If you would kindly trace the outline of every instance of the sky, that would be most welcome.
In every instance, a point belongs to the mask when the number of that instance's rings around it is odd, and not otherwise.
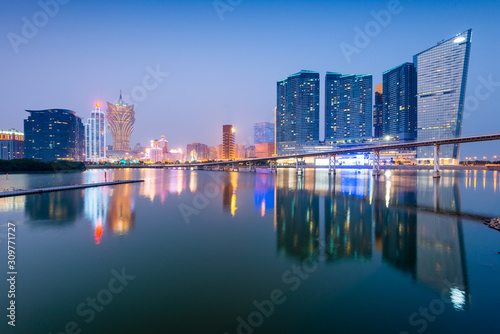
[[[144,145],[164,135],[169,142],[169,148],[183,148],[194,141],[216,146],[222,142],[222,124],[235,125],[237,144],[253,145],[253,123],[273,120],[276,103],[276,82],[302,70],[320,71],[321,88],[320,117],[320,141],[324,135],[324,77],[327,71],[349,74],[372,74],[374,84],[382,83],[382,72],[412,60],[414,55],[470,28],[473,32],[466,105],[462,135],[500,133],[500,68],[498,44],[500,1],[418,1],[414,0],[366,1],[279,0],[275,1],[245,0],[142,1],[72,0],[11,1],[0,0],[0,88],[1,108],[0,129],[22,129],[27,109],[61,108],[73,110],[85,120],[96,102],[116,102],[122,89],[125,102],[135,105],[136,121],[131,140],[132,147],[139,142]],[[500,155],[500,142],[463,144],[461,158]],[[368,35],[364,40],[355,38],[360,30]],[[348,44],[352,53],[345,52]]]

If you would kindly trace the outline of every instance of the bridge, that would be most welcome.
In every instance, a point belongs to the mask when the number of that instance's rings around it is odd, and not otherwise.
[[[409,142],[398,142],[357,146],[329,151],[310,153],[283,155],[268,157],[222,161],[175,164],[166,164],[155,166],[157,168],[192,168],[208,170],[223,170],[229,166],[233,170],[238,170],[240,164],[248,165],[251,172],[255,172],[257,162],[268,162],[271,172],[275,173],[277,169],[277,160],[286,159],[296,159],[296,174],[304,174],[304,158],[309,157],[329,157],[329,174],[336,173],[336,155],[363,152],[373,152],[374,156],[374,160],[372,170],[372,175],[377,176],[381,174],[380,161],[380,152],[383,151],[430,146],[434,146],[434,169],[433,178],[440,178],[440,146],[445,145],[500,140],[500,134],[495,134],[472,136],[433,140]]]

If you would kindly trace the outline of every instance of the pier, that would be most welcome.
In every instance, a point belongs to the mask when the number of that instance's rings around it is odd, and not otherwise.
[[[88,184],[72,185],[64,186],[53,187],[41,188],[25,190],[17,190],[6,192],[0,192],[0,198],[6,197],[19,196],[42,193],[51,192],[70,190],[81,189],[95,187],[108,186],[124,184],[144,182],[144,180],[126,180],[122,181],[117,181],[107,182]]]

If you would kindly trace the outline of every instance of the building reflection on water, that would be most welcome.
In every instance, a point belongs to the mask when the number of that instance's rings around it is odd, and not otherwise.
[[[267,174],[256,174],[255,178],[254,191],[254,211],[258,212],[262,217],[266,216],[265,215],[267,210],[274,209],[275,201],[275,178],[271,177]]]
[[[276,188],[276,212],[275,216],[277,229],[277,245],[279,253],[288,255],[295,256],[301,259],[313,256],[315,257],[319,256],[319,197],[314,195],[314,179],[307,175],[303,178],[297,178],[295,173],[287,171],[277,175]]]
[[[103,230],[106,224],[106,215],[108,210],[108,206],[110,193],[110,190],[107,186],[102,188],[90,188],[86,189],[85,193],[84,208],[85,214],[87,218],[91,223],[94,230],[95,240],[96,244],[100,244],[102,236]]]
[[[110,192],[110,197],[109,204],[106,216],[106,223],[109,231],[110,231],[114,234],[123,235],[127,234],[133,227],[135,222],[135,200],[133,196],[133,184],[125,184],[114,187]]]
[[[450,297],[456,310],[466,309],[470,302],[462,223],[458,215],[452,216],[448,213],[460,213],[459,177],[446,177],[437,182],[426,175],[420,177],[417,173],[399,174],[387,173],[376,180],[364,171],[360,173],[342,170],[334,177],[328,177],[326,171],[308,171],[304,177],[296,177],[293,170],[282,170],[276,177],[276,202],[275,223],[277,227],[277,245],[279,254],[296,258],[300,260],[309,257],[325,259],[327,264],[341,260],[366,261],[378,254],[384,263],[403,273],[439,294],[444,293]]]
[[[83,190],[73,190],[69,191],[64,191],[43,193],[26,196],[25,205],[25,213],[30,221],[43,221],[49,224],[62,224],[73,223],[81,214],[83,210]]]
[[[224,180],[223,183],[222,196],[223,194],[223,212],[230,212],[233,217],[236,215],[237,205],[236,198],[236,193],[238,185],[238,173],[233,172],[229,173],[229,177]]]

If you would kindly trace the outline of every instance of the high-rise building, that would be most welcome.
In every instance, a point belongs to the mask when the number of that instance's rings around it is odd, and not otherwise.
[[[163,161],[163,150],[157,146],[155,146],[149,149],[150,162],[159,162]]]
[[[209,154],[208,159],[211,160],[216,160],[220,157],[218,157],[217,148],[213,146],[210,146],[209,149]]]
[[[416,139],[416,133],[417,111],[416,100],[417,80],[415,68],[413,63],[405,63],[383,73],[383,136],[389,136],[401,140],[412,140]]]
[[[419,141],[460,137],[462,128],[464,104],[470,55],[472,30],[469,29],[414,56],[414,62],[417,73],[417,136]],[[459,144],[440,146],[440,156],[444,163],[457,163],[459,159]],[[433,159],[433,147],[422,147],[417,149],[417,159],[421,161]]]
[[[160,139],[159,141],[158,139],[158,147],[162,148],[164,153],[164,154],[168,153],[168,141],[164,138],[166,137],[162,135]]]
[[[275,126],[273,123],[267,122],[260,122],[254,124],[254,142],[255,144],[262,143],[274,143],[275,139]]]
[[[247,157],[246,154],[246,146],[243,144],[236,144],[235,146],[236,152],[235,150],[235,155],[237,159],[244,159]]]
[[[191,161],[196,161],[205,160],[209,159],[209,148],[207,145],[200,143],[191,143],[193,144],[188,144],[186,148],[186,160]]]
[[[220,144],[216,146],[217,158],[218,159],[223,159],[223,146],[224,145]]]
[[[383,136],[383,84],[376,84],[375,87],[375,100],[373,112],[373,134],[374,138],[379,138]]]
[[[31,114],[24,122],[25,144],[25,158],[46,161],[62,160],[79,161],[83,161],[85,148],[84,141],[84,127],[81,118],[77,116],[74,111],[63,109],[49,109],[47,110],[25,110]]]
[[[255,158],[256,156],[256,149],[254,145],[251,145],[246,148],[246,153],[245,157],[248,158]],[[273,146],[274,148],[274,143]]]
[[[257,157],[267,157],[272,156],[275,152],[275,126],[273,123],[265,122],[261,122],[259,123],[255,123],[254,128],[255,155]]]
[[[113,150],[123,150],[127,151],[130,150],[130,136],[134,129],[135,118],[134,105],[129,105],[123,101],[121,91],[120,93],[120,98],[116,104],[107,103],[108,107],[106,113],[106,118],[108,122],[108,128],[109,128],[113,138]]]
[[[346,141],[351,141],[372,138],[372,123],[373,119],[372,112],[372,75],[343,75],[339,73],[335,73],[327,72],[325,86],[325,142]]]
[[[86,161],[98,162],[104,160],[106,157],[106,141],[105,130],[106,128],[105,115],[102,110],[101,112],[100,103],[96,103],[95,108],[91,112],[91,116],[87,120],[85,127],[85,157]]]
[[[301,70],[301,72],[291,75],[287,79],[277,82],[277,99],[276,122],[276,148],[278,154],[293,153],[302,146],[307,145],[314,145],[319,143],[319,72]]]
[[[235,131],[233,126],[231,125],[223,125],[223,138],[222,159],[235,159],[236,154],[235,145]]]
[[[20,159],[24,158],[24,133],[13,129],[6,131],[0,130],[0,160],[5,160]]]
[[[255,156],[259,158],[268,157],[272,156],[275,152],[275,144],[273,143],[259,143],[255,145]]]

